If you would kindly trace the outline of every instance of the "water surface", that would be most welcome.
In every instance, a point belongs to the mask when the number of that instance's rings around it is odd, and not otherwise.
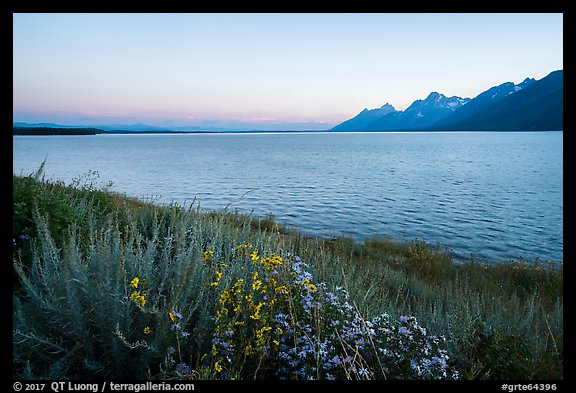
[[[357,240],[380,236],[401,240],[419,239],[448,246],[458,258],[467,258],[471,254],[482,260],[532,259],[563,260],[563,132],[502,132],[436,133],[312,133],[144,135],[46,136],[13,136],[13,173],[32,173],[46,159],[46,177],[68,182],[91,170],[98,171],[102,182],[113,181],[113,190],[163,203],[189,203],[195,198],[204,209],[237,209],[260,216],[271,213],[280,221],[299,228],[306,234],[321,236],[347,235]]]

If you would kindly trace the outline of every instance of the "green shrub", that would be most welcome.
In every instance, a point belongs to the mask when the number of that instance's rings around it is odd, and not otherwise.
[[[270,216],[262,220],[234,212],[203,212],[197,207],[157,206],[100,190],[89,180],[73,189],[32,176],[14,177],[13,234],[15,240],[13,263],[19,285],[13,292],[13,377],[30,379],[111,378],[278,378],[296,375],[300,378],[404,378],[447,377],[454,366],[464,379],[561,379],[563,375],[563,270],[536,263],[453,263],[447,250],[421,242],[401,243],[377,238],[359,244],[347,238],[313,239],[274,223]],[[417,338],[423,342],[444,336],[433,349],[450,355],[445,373],[426,373],[427,361],[416,360],[421,345],[394,352],[404,360],[394,363],[378,351],[378,340],[396,340],[401,336],[372,335],[370,344],[358,351],[370,323],[375,331],[410,329],[417,331],[425,325],[427,331]],[[286,276],[281,282],[262,265],[252,265],[249,256],[256,249],[259,257],[280,255],[296,276]],[[286,297],[278,295],[276,307],[260,306],[261,321],[250,318],[268,293],[260,293],[265,285],[274,292],[283,285],[291,289]],[[223,292],[239,289],[253,300],[243,303],[242,315],[230,312],[236,307],[220,302]],[[218,357],[227,349],[226,339],[244,340],[244,351],[236,351],[231,359]],[[232,337],[222,335],[229,323],[247,321],[246,330],[232,330]],[[309,291],[295,278],[306,272],[317,291]],[[297,255],[307,262],[306,270],[296,271],[290,255]],[[351,334],[345,338],[342,330],[325,328],[335,320]],[[335,295],[334,304],[324,304],[319,293]],[[230,315],[215,318],[225,305]],[[246,350],[247,345],[263,347],[253,353]]]

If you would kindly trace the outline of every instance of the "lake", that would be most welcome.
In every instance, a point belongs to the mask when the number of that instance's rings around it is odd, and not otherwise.
[[[36,170],[46,158],[46,179],[59,179],[68,183],[91,170],[99,172],[101,183],[113,182],[112,190],[161,203],[175,202],[188,205],[195,199],[202,209],[236,209],[259,216],[273,214],[277,220],[299,229],[306,234],[324,237],[344,235],[359,241],[373,237],[384,237],[396,240],[423,240],[448,246],[459,261],[473,254],[476,260],[507,261],[515,258],[553,260],[563,260],[563,132],[453,132],[303,133],[94,135],[90,136],[13,136],[13,169],[15,174],[28,174]]]

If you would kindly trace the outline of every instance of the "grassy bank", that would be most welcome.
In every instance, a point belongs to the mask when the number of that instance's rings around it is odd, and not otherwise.
[[[14,377],[36,379],[139,378],[246,379],[258,378],[373,379],[459,378],[464,379],[563,379],[563,271],[543,264],[519,262],[454,264],[444,248],[420,242],[398,243],[376,238],[359,244],[347,238],[317,239],[306,237],[267,218],[261,219],[231,211],[205,212],[196,207],[158,206],[96,188],[92,182],[77,182],[74,187],[42,181],[41,172],[27,177],[13,177],[13,262],[15,274],[13,285],[13,357]]]

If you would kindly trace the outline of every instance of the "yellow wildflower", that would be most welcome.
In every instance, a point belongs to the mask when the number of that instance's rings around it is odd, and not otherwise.
[[[172,322],[176,322],[176,318],[174,314],[171,312],[169,312],[169,316]]]
[[[220,364],[220,360],[219,360],[215,363],[214,367],[216,372],[219,373],[223,370],[223,368]]]
[[[287,286],[283,285],[275,288],[275,293],[289,294],[287,293],[289,292]]]
[[[140,281],[139,277],[135,277],[131,282],[130,285],[135,288],[138,288],[139,281]]]
[[[313,293],[316,292],[317,288],[315,284],[310,284],[308,287],[308,291]]]
[[[144,328],[143,332],[146,336],[147,335],[151,333],[151,328],[147,326],[147,327]]]
[[[252,247],[252,245],[250,244],[243,244],[245,245],[240,245],[236,247],[236,250],[240,251],[241,254],[245,255],[247,250],[251,249]]]
[[[258,305],[254,307],[254,311],[253,315],[250,315],[250,318],[256,320],[260,319],[260,310],[263,305],[265,305],[265,303],[260,301]]]
[[[147,302],[146,298],[146,294],[140,294],[140,291],[135,291],[130,295],[129,299],[135,303],[138,304],[143,307]]]
[[[221,295],[219,301],[219,303],[223,304],[230,299],[230,295],[228,291],[224,291]]]
[[[203,253],[202,258],[205,262],[211,262],[214,255],[214,251],[212,250],[208,250]]]
[[[280,346],[278,345],[280,344],[278,340],[273,340],[273,342],[276,346]]]
[[[256,280],[252,285],[252,289],[255,290],[259,290],[262,284],[262,281],[260,280]]]
[[[217,287],[220,280],[222,276],[222,272],[220,272],[216,271],[216,281],[210,283],[210,287]]]
[[[254,263],[258,261],[260,257],[258,255],[258,251],[256,250],[254,251],[250,254],[250,255],[252,263]]]
[[[265,326],[256,331],[256,342],[255,340],[256,345],[261,346],[265,344],[265,340],[266,341],[264,336],[265,332],[266,332],[272,329],[272,327],[266,326]]]

